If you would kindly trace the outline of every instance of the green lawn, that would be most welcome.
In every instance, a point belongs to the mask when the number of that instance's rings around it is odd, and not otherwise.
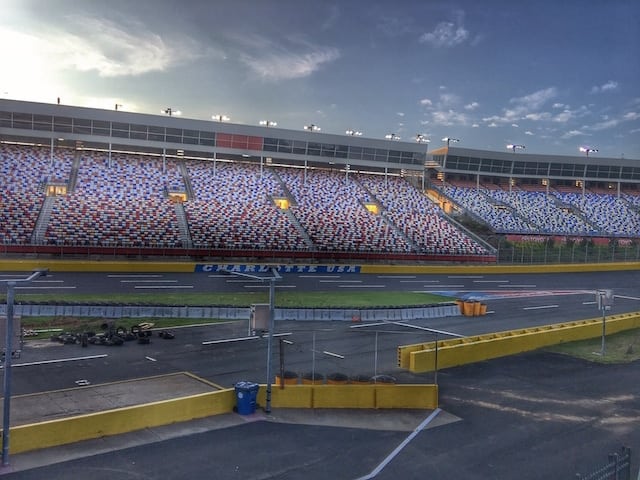
[[[249,306],[255,303],[269,303],[268,290],[259,292],[221,293],[207,293],[115,294],[106,295],[102,294],[16,294],[15,303],[81,304],[102,305],[118,304],[123,305],[199,306]],[[275,307],[314,308],[359,308],[416,306],[451,301],[452,298],[424,293],[383,291],[349,292],[302,292],[276,291],[275,300]],[[0,296],[0,302],[6,302],[6,296]]]
[[[634,329],[605,336],[605,356],[600,356],[601,348],[601,337],[558,345],[546,349],[549,351],[560,353],[596,362],[605,363],[626,363],[640,359],[640,329]]]

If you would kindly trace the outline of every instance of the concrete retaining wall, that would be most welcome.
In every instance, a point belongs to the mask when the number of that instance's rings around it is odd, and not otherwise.
[[[487,334],[470,337],[439,341],[436,357],[435,341],[398,347],[398,366],[417,373],[435,370],[437,357],[437,369],[446,368],[529,351],[552,345],[586,339],[599,337],[602,333],[602,317],[585,320]],[[635,328],[640,328],[640,312],[608,316],[606,320],[606,333],[611,334]]]

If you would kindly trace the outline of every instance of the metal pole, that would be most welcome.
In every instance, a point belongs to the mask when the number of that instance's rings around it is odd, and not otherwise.
[[[375,334],[375,345],[374,352],[375,350],[374,357],[374,377],[378,376],[377,375],[378,352],[378,331],[376,331]]]
[[[9,282],[7,292],[6,338],[5,343],[4,368],[3,399],[3,415],[2,454],[2,466],[5,467],[9,465],[10,419],[11,383],[12,351],[13,324],[14,306],[14,294],[15,282]]]
[[[315,383],[315,347],[316,333],[317,332],[313,331],[312,342],[312,381],[314,385]]]
[[[602,319],[602,329],[601,350],[601,356],[604,357],[606,352],[605,351],[605,346],[606,324],[605,310],[604,299],[604,295],[601,295],[601,299]]]
[[[435,362],[434,369],[434,384],[437,385],[438,383],[438,337],[436,333],[435,342],[435,349],[434,364]]]
[[[280,374],[280,388],[284,390],[284,350],[283,345],[284,341],[281,337],[279,340],[279,344]]]
[[[270,278],[269,299],[269,329],[267,349],[267,379],[266,402],[265,411],[268,415],[271,411],[271,389],[272,383],[271,379],[272,363],[272,349],[274,325],[274,305],[275,283],[275,278]]]

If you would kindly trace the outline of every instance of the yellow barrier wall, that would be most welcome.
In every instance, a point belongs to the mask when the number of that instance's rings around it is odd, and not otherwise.
[[[231,412],[236,404],[235,388],[217,391],[180,398],[43,422],[12,427],[10,433],[10,453],[14,454],[119,434]],[[272,387],[272,408],[410,408],[433,409],[438,407],[438,391],[436,385],[290,385],[282,389]],[[261,384],[256,401],[264,407],[266,401],[266,386]]]
[[[525,265],[392,265],[362,265],[360,269],[361,273],[370,274],[435,274],[458,273],[476,274],[519,273],[554,273],[635,270],[640,270],[640,262],[615,262],[617,263],[594,264]],[[196,265],[204,262],[197,262],[125,261],[95,261],[83,260],[27,259],[23,260],[3,259],[0,262],[0,271],[15,271],[24,272],[31,271],[36,268],[48,268],[53,272],[124,272],[141,273],[176,272],[187,273],[194,272]]]
[[[118,434],[230,412],[235,404],[235,395],[234,390],[229,389],[181,398],[84,415],[32,424],[12,427],[10,433],[10,450],[12,454],[66,444],[89,439]]]
[[[595,318],[587,320],[487,334],[461,339],[438,341],[437,368],[446,368],[515,354],[557,344],[598,337],[602,334],[602,318]],[[435,369],[436,354],[434,341],[430,343],[398,347],[399,351],[398,358],[402,363],[401,367],[406,368],[415,373],[431,371]],[[610,316],[606,318],[606,334],[612,334],[626,330],[640,327],[640,312],[635,312]],[[400,349],[407,350],[400,353]]]

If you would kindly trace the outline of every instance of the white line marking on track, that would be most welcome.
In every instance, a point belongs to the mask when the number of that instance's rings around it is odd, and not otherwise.
[[[460,275],[454,276],[456,275],[452,275],[447,277],[447,278],[452,279],[459,279],[457,278],[465,279],[469,279],[484,278],[484,276],[480,275]]]
[[[465,336],[451,332],[440,330],[414,325],[409,324],[401,322],[392,322],[393,324],[406,327],[432,332],[455,337],[461,338],[465,338]]]
[[[438,280],[401,280],[400,283],[440,283],[440,281]]]
[[[192,285],[137,285],[133,288],[138,289],[191,289],[195,287]]]
[[[74,286],[16,286],[15,289],[19,289],[23,290],[28,289],[74,289],[78,287]]]
[[[244,288],[263,288],[265,289],[270,288],[270,285],[267,285],[262,284],[258,285],[245,285]],[[277,289],[288,288],[297,288],[297,286],[295,285],[275,285],[276,290]]]
[[[106,276],[109,278],[158,278],[163,276],[164,275],[156,274],[111,274]]]
[[[120,280],[120,283],[176,283],[179,281],[177,280],[161,280],[155,279],[145,280],[137,279],[135,280]]]
[[[581,303],[584,305],[593,305],[597,303],[596,301],[586,301]]]
[[[146,359],[150,361],[154,362],[158,361],[156,359],[149,356],[145,356],[145,360]]]
[[[360,280],[320,280],[320,283],[361,283],[364,281]]]
[[[474,280],[473,284],[474,283],[508,283],[511,281],[509,280]]]
[[[340,278],[340,275],[298,275],[298,278],[312,278],[316,279],[323,278]]]
[[[412,440],[434,420],[441,411],[441,408],[436,408],[413,432],[376,467],[373,471],[357,480],[369,480],[377,476]]]
[[[321,353],[325,354],[326,355],[342,359],[346,358],[344,357],[346,356],[342,355],[328,351],[322,351]]]
[[[58,359],[41,361],[24,363],[16,364],[11,365],[17,367],[31,366],[38,365],[48,364],[69,362],[74,361],[89,360],[107,357],[107,354],[98,355],[79,357],[75,357]]]
[[[400,279],[404,278],[411,279],[415,279],[416,277],[417,276],[403,275],[378,275],[377,278],[381,278]]]
[[[342,288],[385,288],[388,286],[386,285],[340,285],[337,287]]]
[[[520,288],[536,288],[536,285],[532,284],[526,284],[518,285],[514,284],[511,284],[507,285],[499,285],[500,288],[511,288],[515,287]]]
[[[557,308],[560,306],[558,305],[544,305],[540,306],[536,306],[528,307],[524,307],[523,310],[533,310],[542,309]]]
[[[627,296],[619,295],[614,295],[614,298],[619,298],[633,300],[640,300],[640,298],[636,297]]]

